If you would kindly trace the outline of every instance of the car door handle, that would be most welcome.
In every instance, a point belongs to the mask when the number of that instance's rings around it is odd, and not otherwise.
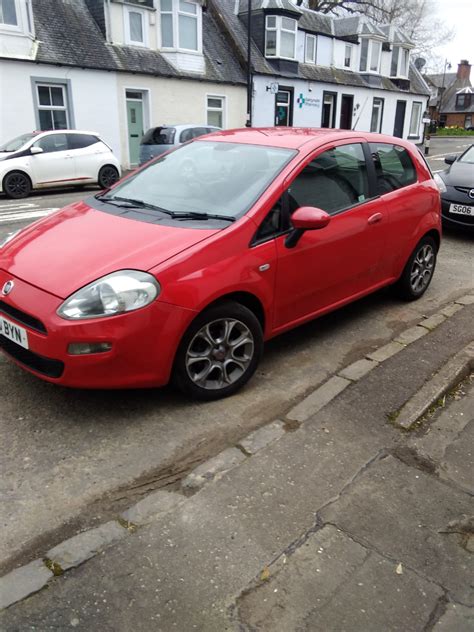
[[[374,224],[380,222],[383,218],[383,217],[382,213],[375,213],[375,214],[369,217],[368,220],[368,224]]]

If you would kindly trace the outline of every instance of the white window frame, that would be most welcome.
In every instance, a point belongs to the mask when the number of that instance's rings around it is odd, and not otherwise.
[[[383,120],[384,103],[384,99],[381,97],[374,97],[372,102],[371,123],[370,128],[370,132],[377,133],[381,133]],[[377,119],[375,129],[372,129],[372,121],[374,112],[377,112]]]
[[[267,15],[265,23],[265,56],[269,58],[277,58],[295,61],[296,59],[297,31],[297,19],[289,18],[285,16]],[[281,52],[281,33],[283,32],[290,33],[294,35],[293,57],[282,56]],[[276,31],[276,54],[267,54],[267,31]],[[294,31],[283,27],[283,19],[284,19],[294,22]],[[270,18],[275,19],[275,27],[268,27],[268,19]]]
[[[317,37],[314,35],[306,33],[305,36],[305,63],[316,63],[317,51]],[[313,54],[311,58],[308,54],[308,43],[313,41]]]
[[[19,0],[14,0],[13,2],[15,10],[16,24],[7,24],[0,21],[0,32],[32,36],[34,34],[33,13],[32,11],[31,0],[25,0],[22,2]],[[29,22],[31,20],[31,27],[30,29]]]
[[[181,10],[179,0],[172,0],[172,7],[171,11],[161,9],[161,0],[160,1],[160,26],[159,30],[160,46],[163,51],[177,51],[192,54],[202,54],[202,5],[194,0],[184,0],[196,6],[196,13],[192,14]],[[197,38],[197,49],[186,48],[180,47],[179,19],[180,15],[188,17],[196,18]],[[162,14],[171,15],[172,19],[172,46],[163,46],[162,23]]]
[[[66,115],[66,129],[71,129],[71,116],[69,107],[68,90],[68,86],[67,84],[43,81],[35,81],[35,88],[36,92],[35,97],[38,114],[38,122],[40,122],[40,117],[39,115],[41,111],[46,111],[50,112],[55,111],[64,111]],[[63,106],[47,105],[40,105],[39,87],[56,88],[61,88],[63,96]],[[62,131],[62,128],[57,128],[57,131]],[[56,127],[51,129],[56,131]],[[40,129],[41,125],[39,125]]]
[[[408,78],[409,70],[410,57],[410,53],[409,49],[398,45],[394,45],[394,48],[398,48],[397,62],[396,73],[392,75],[393,49],[392,51],[392,55],[390,59],[390,77],[403,78]],[[403,58],[406,54],[406,64],[405,73],[402,73]]]
[[[420,123],[422,112],[422,102],[414,101],[412,104],[412,108],[411,112],[409,130],[408,138],[413,137],[420,137]]]
[[[135,5],[133,6],[124,6],[124,25],[125,41],[127,45],[143,47],[148,47],[148,12]],[[142,24],[143,41],[139,41],[133,40],[131,35],[130,20],[131,14],[138,14],[141,16]]]
[[[343,62],[343,67],[351,69],[352,68],[353,56],[353,46],[349,44],[345,44]],[[346,51],[349,50],[349,65],[346,64]]]
[[[222,129],[226,129],[227,109],[227,103],[226,96],[222,95],[212,94],[206,94],[205,100],[206,112],[206,126],[214,126],[214,123],[209,123],[208,116],[208,112],[220,112],[222,115]],[[213,106],[209,106],[209,99],[221,99],[221,107],[219,108]]]
[[[367,73],[372,74],[380,74],[380,70],[382,53],[382,42],[379,40],[375,40],[368,38],[362,38],[360,52],[361,54],[362,48],[362,41],[368,41],[367,58],[367,62],[365,68],[361,68],[361,60],[359,56],[359,72]],[[377,70],[371,70],[372,52],[374,43],[380,44],[379,53],[378,57]]]

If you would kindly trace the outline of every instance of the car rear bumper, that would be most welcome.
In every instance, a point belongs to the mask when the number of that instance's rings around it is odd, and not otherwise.
[[[28,350],[0,334],[0,350],[24,369],[47,381],[71,387],[86,388],[129,388],[162,386],[168,383],[176,350],[183,333],[196,314],[192,311],[157,301],[143,309],[112,317],[76,322],[62,319],[55,313],[63,300],[15,278],[15,287],[9,296],[0,298],[0,315],[10,322],[23,328],[27,332]],[[70,343],[102,343],[106,342],[112,345],[110,351],[81,355],[72,355],[67,351]],[[0,287],[12,277],[0,269]]]

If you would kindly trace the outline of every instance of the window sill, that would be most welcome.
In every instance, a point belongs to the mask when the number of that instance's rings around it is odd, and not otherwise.
[[[420,135],[408,135],[408,140],[420,140]]]

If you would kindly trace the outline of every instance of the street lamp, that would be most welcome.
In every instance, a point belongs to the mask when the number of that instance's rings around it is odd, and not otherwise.
[[[247,21],[247,114],[246,127],[252,127],[252,85],[251,62],[251,0],[248,0]]]
[[[444,67],[443,76],[440,99],[438,111],[439,112],[438,121],[441,128],[441,110],[442,102],[444,94],[445,86],[445,82],[446,68],[451,69],[451,64],[445,59]]]

